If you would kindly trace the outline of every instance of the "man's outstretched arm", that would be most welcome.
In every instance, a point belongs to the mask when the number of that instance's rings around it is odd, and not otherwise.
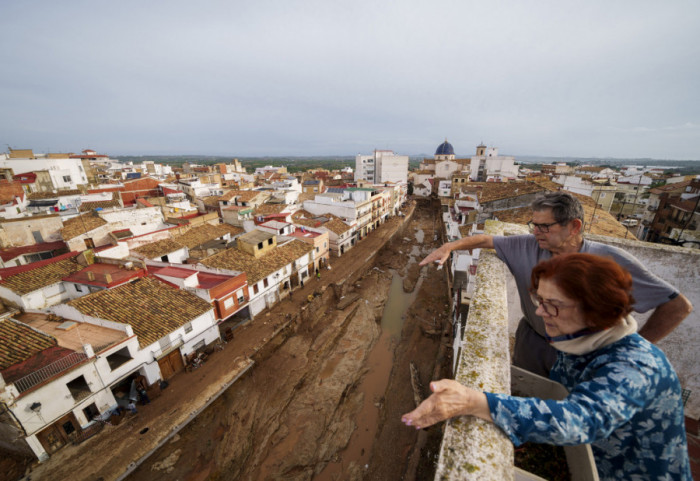
[[[466,237],[455,241],[443,244],[442,246],[432,252],[421,261],[419,265],[423,266],[432,262],[437,262],[442,266],[453,250],[470,250],[478,248],[494,248],[493,239],[491,235],[480,234],[478,235]]]

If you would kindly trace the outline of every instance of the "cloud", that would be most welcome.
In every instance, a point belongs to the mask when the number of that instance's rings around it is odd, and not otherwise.
[[[81,150],[85,143],[114,153],[163,152],[229,153],[233,155],[283,155],[353,154],[379,147],[407,153],[432,151],[446,136],[466,154],[483,139],[513,153],[605,156],[698,158],[700,140],[678,128],[675,145],[668,145],[669,131],[656,125],[682,126],[700,116],[700,99],[696,93],[700,47],[694,36],[700,25],[700,6],[691,0],[662,4],[644,0],[634,3],[593,1],[574,4],[551,2],[380,2],[274,1],[240,2],[208,1],[103,2],[35,0],[0,4],[0,60],[7,73],[0,79],[1,143],[36,148],[47,144],[63,150]],[[639,125],[651,129],[642,143],[635,133]]]

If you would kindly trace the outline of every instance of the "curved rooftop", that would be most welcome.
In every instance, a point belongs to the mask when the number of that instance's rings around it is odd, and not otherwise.
[[[453,146],[446,140],[441,144],[439,145],[435,153],[435,155],[455,155],[454,152]]]

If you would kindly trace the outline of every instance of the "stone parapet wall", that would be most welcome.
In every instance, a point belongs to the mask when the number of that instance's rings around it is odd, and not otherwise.
[[[504,335],[508,329],[508,311],[506,281],[506,267],[496,256],[494,250],[482,250],[477,273],[476,288],[470,306],[457,367],[455,379],[467,386],[482,391],[510,393],[510,361],[508,336]],[[435,480],[492,480],[505,481],[514,479],[513,445],[501,430],[492,424],[473,417],[466,416],[450,420],[446,425]],[[503,232],[503,223],[487,221],[485,233],[500,236]]]

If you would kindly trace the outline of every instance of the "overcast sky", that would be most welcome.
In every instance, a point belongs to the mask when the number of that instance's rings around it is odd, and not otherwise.
[[[193,1],[1,0],[0,7],[0,148],[31,148],[38,152],[77,152],[88,147],[107,154],[199,154],[241,156],[286,155],[349,155],[387,148],[401,154],[431,153],[447,137],[458,155],[471,156],[480,142],[499,147],[501,154],[522,155],[680,159],[700,159],[700,1],[650,0],[524,1],[330,1],[257,0]]]

